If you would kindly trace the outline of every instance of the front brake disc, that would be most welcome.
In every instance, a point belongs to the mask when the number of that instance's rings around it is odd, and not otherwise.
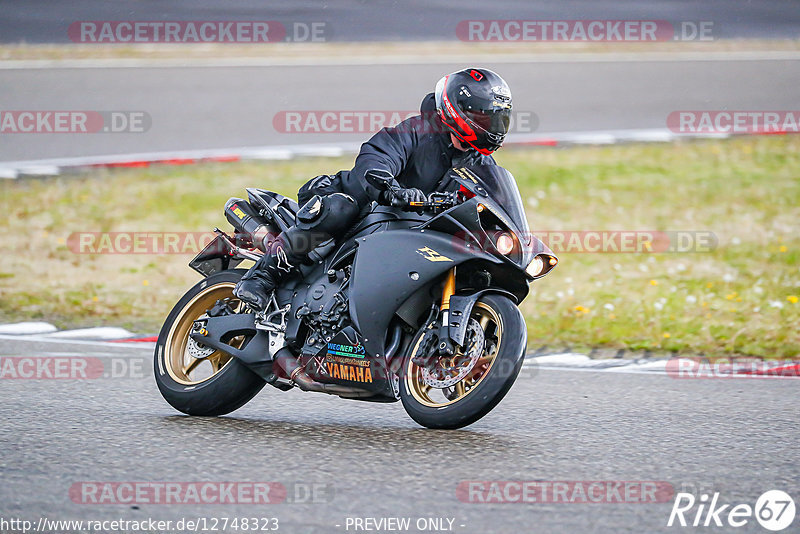
[[[460,352],[454,356],[442,356],[432,369],[428,367],[422,367],[422,379],[425,384],[436,389],[442,389],[451,387],[466,377],[476,364],[483,352],[485,343],[483,330],[477,320],[471,318],[467,326],[465,340],[466,352]],[[458,364],[449,366],[441,365],[448,360],[452,360]]]

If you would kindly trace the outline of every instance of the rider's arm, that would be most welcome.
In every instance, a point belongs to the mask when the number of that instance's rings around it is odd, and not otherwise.
[[[365,178],[366,172],[372,169],[377,169],[387,171],[393,176],[398,176],[406,166],[412,154],[419,142],[419,117],[412,117],[394,127],[382,129],[362,146],[353,168],[344,180],[344,190],[356,199],[360,205],[379,199],[379,191],[368,184]]]

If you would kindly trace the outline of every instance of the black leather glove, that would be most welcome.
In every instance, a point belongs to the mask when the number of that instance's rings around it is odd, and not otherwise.
[[[366,172],[365,177],[368,184],[380,191],[378,198],[378,202],[385,205],[390,205],[395,207],[406,208],[410,207],[410,202],[426,202],[428,197],[420,190],[416,188],[404,188],[400,186],[389,171],[382,169],[371,169]]]
[[[427,202],[427,197],[420,189],[414,188],[396,188],[391,191],[391,205],[400,208],[410,207],[412,202]]]

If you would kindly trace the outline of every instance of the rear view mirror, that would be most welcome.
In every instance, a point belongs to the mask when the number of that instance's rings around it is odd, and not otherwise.
[[[365,173],[365,178],[368,183],[380,191],[386,191],[390,189],[394,182],[394,176],[387,171],[380,169],[371,169]]]

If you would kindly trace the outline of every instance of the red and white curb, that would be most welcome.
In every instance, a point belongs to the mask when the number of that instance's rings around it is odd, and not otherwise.
[[[701,358],[641,358],[633,359],[611,358],[591,358],[584,354],[567,352],[563,353],[538,355],[531,353],[525,359],[523,367],[526,371],[543,370],[664,375],[679,379],[684,378],[800,378],[800,361],[767,361],[755,360],[713,363]],[[158,338],[154,335],[138,335],[123,328],[107,326],[69,330],[58,330],[53,324],[42,322],[23,322],[10,324],[0,324],[0,339],[17,339],[52,343],[83,344],[133,343],[136,347],[149,348]]]
[[[345,154],[358,152],[361,143],[343,143],[339,144],[270,146],[220,149],[193,150],[88,156],[0,162],[0,178],[13,179],[26,176],[53,176],[93,168],[147,167],[154,164],[169,165],[185,165],[212,162],[233,162],[247,160],[288,160],[297,157],[337,157]]]
[[[23,323],[4,324],[0,324],[0,334],[23,335],[38,335],[49,334],[57,332],[57,328],[52,324],[44,322],[21,322]]]
[[[571,353],[562,353],[537,356],[529,355],[522,366],[528,369],[561,370],[584,372],[630,373],[635,374],[661,374],[680,379],[739,378],[757,377],[770,378],[800,378],[800,361],[772,361],[748,360],[714,363],[702,358],[677,357],[671,358],[609,359],[595,359],[583,354]]]
[[[146,167],[154,164],[167,165],[184,165],[211,162],[232,162],[250,160],[288,160],[300,157],[335,157],[359,153],[362,142],[346,142],[348,143],[285,145],[180,151],[139,153],[0,162],[0,178],[13,179],[28,176],[52,176],[92,168]],[[731,135],[725,133],[715,134],[702,133],[694,134],[679,134],[665,128],[637,129],[567,132],[548,134],[510,134],[505,144],[510,147],[535,146],[599,145],[632,142],[669,142],[684,138],[726,138]]]
[[[15,338],[22,339],[53,340],[63,340],[67,341],[74,340],[120,343],[126,342],[141,343],[155,343],[157,336],[143,336],[119,327],[95,327],[65,330],[59,330],[54,325],[44,322],[19,322],[21,323],[0,324],[0,335],[7,339]]]
[[[530,353],[524,360],[523,367],[527,371],[544,370],[665,375],[678,379],[687,378],[705,379],[710,378],[800,378],[800,361],[771,361],[751,360],[736,362],[711,363],[701,358],[647,358],[629,359],[613,358],[599,359],[576,353],[563,353],[539,355]],[[120,327],[96,327],[59,331],[54,325],[44,322],[22,322],[11,324],[0,324],[0,339],[14,339],[67,344],[85,344],[132,343],[137,347],[148,348],[158,340],[156,335],[138,335]]]
[[[559,354],[536,355],[528,355],[524,362],[523,367],[532,367],[544,369],[550,369],[595,372],[666,373],[668,359],[594,359],[584,354],[572,353],[557,353]]]

